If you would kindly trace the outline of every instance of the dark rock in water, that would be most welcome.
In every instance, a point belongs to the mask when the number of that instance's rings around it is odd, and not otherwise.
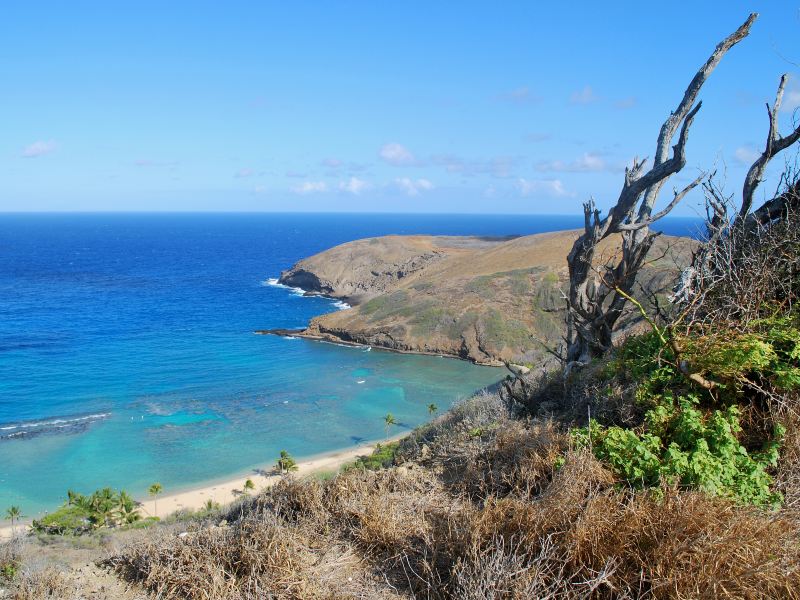
[[[323,283],[318,275],[295,265],[291,270],[282,272],[278,282],[283,285],[287,285],[294,288],[302,289],[306,295],[333,295],[336,291],[331,283],[326,281]]]
[[[274,335],[284,337],[293,337],[301,334],[305,331],[302,329],[286,329],[279,328],[275,329],[254,330],[254,334],[261,335]]]

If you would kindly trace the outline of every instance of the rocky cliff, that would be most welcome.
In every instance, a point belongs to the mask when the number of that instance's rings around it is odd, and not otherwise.
[[[316,317],[300,335],[313,338],[364,344],[401,351],[452,355],[484,364],[499,365],[506,361],[540,366],[550,358],[546,348],[557,346],[564,331],[564,302],[562,292],[567,286],[566,256],[577,234],[571,231],[510,238],[423,236],[389,236],[348,242],[299,262],[280,276],[280,283],[345,300],[354,308]],[[640,276],[640,283],[662,297],[672,284],[678,265],[686,261],[692,242],[663,235],[650,251],[653,259]],[[608,256],[614,252],[616,240],[610,240],[597,255]],[[629,314],[623,321],[623,328],[635,325],[635,315]]]

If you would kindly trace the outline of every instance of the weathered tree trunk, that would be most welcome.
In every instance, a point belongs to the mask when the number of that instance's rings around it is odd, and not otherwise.
[[[719,44],[689,84],[680,103],[661,126],[652,167],[645,172],[645,160],[634,159],[632,167],[626,168],[624,184],[616,203],[603,218],[592,199],[584,205],[584,231],[575,242],[568,256],[570,283],[567,324],[567,369],[587,363],[591,358],[604,354],[611,348],[614,328],[632,291],[636,277],[657,235],[649,229],[651,225],[669,213],[689,191],[698,185],[703,178],[702,174],[680,192],[676,190],[670,203],[662,210],[653,215],[654,206],[663,186],[670,177],[681,170],[686,164],[685,150],[689,130],[702,103],[694,104],[702,86],[728,50],[747,36],[758,14],[753,13],[738,29]],[[616,264],[609,262],[599,266],[593,264],[599,242],[613,235],[620,235],[622,244]],[[680,128],[680,132],[670,158],[670,144]]]

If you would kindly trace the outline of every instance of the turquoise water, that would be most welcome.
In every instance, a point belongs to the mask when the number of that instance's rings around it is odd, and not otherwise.
[[[330,299],[304,297],[266,282],[299,259],[350,239],[390,233],[521,234],[578,226],[579,217],[299,215],[50,215],[0,215],[0,509],[17,503],[30,518],[61,503],[69,487],[86,493],[107,484],[142,496],[149,484],[159,480],[168,493],[273,462],[282,448],[300,458],[384,437],[383,415],[392,411],[399,423],[392,433],[403,432],[425,421],[429,402],[442,408],[503,377],[504,371],[436,357],[408,355],[252,334],[255,329],[303,326],[314,315],[338,309]]]

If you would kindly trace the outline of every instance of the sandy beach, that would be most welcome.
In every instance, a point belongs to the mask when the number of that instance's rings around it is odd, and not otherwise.
[[[246,480],[251,478],[256,488],[249,493],[256,493],[276,483],[282,475],[276,472],[274,463],[260,468],[255,468],[231,478],[183,491],[170,494],[168,488],[162,496],[155,498],[136,498],[141,503],[140,510],[142,515],[164,517],[179,510],[196,510],[202,508],[209,499],[222,505],[232,502],[242,494]],[[298,468],[294,475],[302,476],[329,471],[336,471],[344,465],[355,460],[358,456],[369,455],[380,441],[351,448],[343,449],[297,461]],[[10,525],[5,525],[0,528],[0,539],[10,538],[13,534]],[[25,520],[15,528],[18,533],[27,529],[31,520]],[[387,441],[395,441],[405,436],[405,433],[391,438]]]

